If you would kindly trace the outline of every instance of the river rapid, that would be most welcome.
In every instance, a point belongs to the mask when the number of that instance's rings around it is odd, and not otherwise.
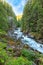
[[[28,44],[32,49],[36,50],[41,53],[43,53],[43,44],[37,42],[33,39],[28,36],[29,35],[24,35],[22,31],[21,33],[21,28],[17,28],[17,30],[16,28],[12,34],[11,33],[10,31],[9,34],[12,38],[15,38],[15,36],[17,40],[20,39],[23,44]]]

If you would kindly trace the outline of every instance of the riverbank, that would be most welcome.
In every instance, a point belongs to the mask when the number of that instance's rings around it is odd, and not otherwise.
[[[9,64],[10,61],[10,64],[17,65],[19,64],[19,65],[22,65],[22,63],[27,65],[37,65],[38,64],[38,65],[40,64],[41,65],[42,64],[43,65],[43,60],[40,59],[43,59],[43,54],[42,53],[40,53],[40,51],[35,50],[35,49],[30,46],[32,44],[30,43],[31,41],[31,40],[33,45],[36,43],[34,41],[33,42],[31,38],[29,38],[26,35],[23,35],[23,33],[20,31],[20,28],[15,30],[13,32],[10,31],[9,34],[3,34],[0,36],[0,52],[2,53],[0,54],[1,58],[4,62],[3,62],[1,60],[0,65],[2,64],[2,65],[6,65]],[[27,42],[29,43],[27,44]],[[3,57],[5,58],[3,59]],[[19,62],[21,62],[21,64]],[[12,34],[12,33],[14,33]],[[34,42],[34,44],[33,43]],[[15,62],[16,61],[16,63]],[[26,61],[24,62],[24,61]],[[4,56],[3,55],[4,55]],[[15,61],[14,60],[15,60]],[[14,61],[14,62],[13,62]],[[17,64],[16,64],[17,63]]]
[[[41,65],[42,64],[43,65],[43,60],[40,60],[43,59],[43,54],[41,54],[38,52],[29,47],[28,44],[22,44],[20,40],[15,41],[13,40],[13,41],[11,39],[8,40],[9,42],[6,43],[5,42],[0,42],[0,56],[2,57],[0,59],[2,58],[3,61],[5,62],[3,62],[1,61],[0,64],[5,65],[9,64],[9,62],[12,62],[10,64],[13,64],[13,65],[15,64],[15,65],[18,65],[19,64],[20,65],[20,63],[19,62],[21,62],[21,65],[22,63],[27,65],[37,65],[37,64],[39,65],[40,64]],[[13,62],[13,60],[16,60],[16,63],[15,62]],[[27,64],[27,61],[29,61],[28,64]],[[19,58],[22,58],[19,60]],[[18,59],[19,61],[17,61]],[[18,64],[16,64],[17,62]],[[4,57],[4,59],[3,58]],[[23,60],[25,60],[23,61]],[[24,61],[25,61],[25,62]]]
[[[31,48],[40,52],[43,53],[43,45],[42,44],[37,42],[33,39],[29,37],[27,36],[29,35],[24,34],[21,30],[21,28],[18,28],[14,30],[13,33],[13,35],[11,31],[9,31],[8,36],[11,37],[11,38],[16,40],[20,39],[23,44],[28,44],[30,47]]]

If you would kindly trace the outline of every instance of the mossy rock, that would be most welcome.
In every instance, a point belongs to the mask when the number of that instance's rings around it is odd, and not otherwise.
[[[8,48],[8,51],[11,52],[14,50],[12,48]]]
[[[27,49],[31,48],[26,44],[24,44],[23,48]]]

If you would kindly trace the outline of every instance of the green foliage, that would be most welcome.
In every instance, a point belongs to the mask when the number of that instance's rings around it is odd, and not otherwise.
[[[5,60],[9,59],[8,58],[8,56],[5,50],[4,49],[0,49],[0,58],[1,58]]]
[[[8,56],[5,50],[1,48],[0,49],[0,65],[5,65],[6,59],[7,61],[9,57]]]
[[[26,57],[27,59],[33,61],[37,58],[38,58],[36,54],[32,51],[24,49],[22,51],[22,56]]]
[[[20,25],[20,21],[18,21],[16,25],[18,26],[16,27],[20,27],[21,23]]]
[[[7,3],[5,1],[3,5],[3,2],[0,1],[0,29],[4,30],[8,30],[10,25],[9,26],[9,22],[11,25],[11,21],[9,21],[9,17],[12,17],[12,21],[13,25],[16,24],[17,20],[16,21],[16,17],[12,9],[12,7]]]
[[[8,51],[11,52],[12,52],[13,49],[12,48],[8,48]]]
[[[19,58],[13,58],[7,62],[6,61],[6,65],[32,65],[32,60],[31,62],[27,60],[28,59],[21,57],[17,57]]]
[[[0,42],[0,65],[5,65],[6,61],[10,58],[5,48],[7,47],[7,44],[5,43]]]
[[[36,32],[40,34],[42,39],[43,37],[43,3],[42,5],[43,1],[41,0],[28,0],[24,8],[24,10],[21,23],[23,24],[21,24],[22,30],[25,32],[29,32],[27,33],[32,32],[36,33]],[[39,38],[40,38],[40,37],[39,36]]]
[[[0,48],[4,49],[5,48],[7,47],[7,44],[5,43],[0,42]]]
[[[40,61],[40,65],[43,65],[43,54],[35,53],[31,50],[23,49],[21,51],[21,55],[22,56],[18,57],[13,56],[14,51],[13,53],[12,51],[14,50],[11,48],[7,49],[9,50],[5,49],[4,49],[7,45],[7,44],[0,42],[0,65],[33,65],[34,60],[36,59],[40,59],[41,63]]]
[[[0,35],[4,35],[7,34],[4,30],[0,29]]]

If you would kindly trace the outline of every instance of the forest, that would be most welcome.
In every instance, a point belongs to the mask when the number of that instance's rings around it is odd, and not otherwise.
[[[24,10],[22,20],[22,25],[21,26],[23,31],[28,34],[29,33],[34,36],[36,40],[42,40],[43,43],[43,1],[41,0],[42,1],[38,0],[33,0],[29,2],[29,0],[24,8]]]
[[[43,0],[27,0],[26,3],[24,7],[22,18],[19,20],[17,20],[17,17],[13,11],[12,7],[9,3],[8,4],[5,0],[3,4],[3,0],[0,0],[0,65],[43,65]]]

